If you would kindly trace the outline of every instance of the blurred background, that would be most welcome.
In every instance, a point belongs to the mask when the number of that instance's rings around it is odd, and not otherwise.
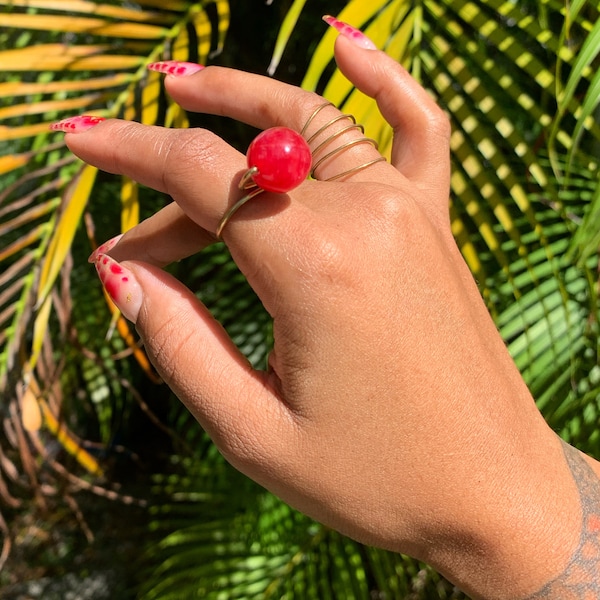
[[[257,131],[228,119],[184,113],[163,93],[162,76],[144,69],[150,61],[174,59],[229,66],[271,76],[319,92],[357,118],[388,155],[392,135],[371,100],[358,93],[334,67],[333,33],[320,19],[331,13],[365,31],[381,48],[405,65],[447,111],[453,125],[451,212],[453,232],[494,319],[548,422],[563,438],[599,459],[600,366],[598,362],[598,261],[600,201],[598,105],[600,101],[600,2],[592,1],[525,0],[355,0],[190,1],[0,0],[0,565],[0,598],[87,599],[285,598],[444,599],[465,597],[432,569],[406,557],[362,546],[304,517],[232,469],[151,368],[133,330],[104,295],[87,257],[98,244],[131,227],[170,200],[127,179],[99,172],[74,158],[48,124],[81,112],[171,127],[209,127],[243,152]],[[270,319],[222,245],[218,244],[169,268],[205,303],[256,367],[263,368],[272,343]]]

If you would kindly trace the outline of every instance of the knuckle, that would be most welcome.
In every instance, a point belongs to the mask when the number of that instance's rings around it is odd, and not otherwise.
[[[203,172],[214,171],[220,162],[221,155],[220,146],[222,142],[219,137],[206,130],[199,129],[175,130],[168,136],[157,139],[155,143],[155,152],[162,162],[162,166],[160,170],[167,193],[173,195],[174,191],[172,188],[184,179],[194,175],[201,165]]]
[[[364,218],[366,228],[369,228],[369,237],[383,238],[388,230],[395,232],[400,228],[406,228],[413,221],[414,217],[420,210],[419,205],[408,191],[386,186],[365,186],[364,194],[370,207]]]
[[[450,140],[451,130],[451,123],[449,118],[445,111],[436,104],[428,109],[428,123],[430,132],[437,138],[441,138],[447,142]]]
[[[283,87],[275,92],[275,98],[271,97],[265,100],[260,106],[261,114],[269,115],[269,119],[275,126],[286,126],[291,127],[299,132],[314,109],[325,101],[323,97],[314,92],[306,91],[291,87]],[[286,107],[285,111],[281,111],[281,107]]]
[[[312,279],[316,279],[320,282],[324,281],[329,285],[333,284],[337,285],[348,280],[351,271],[348,267],[349,257],[344,240],[341,236],[333,236],[325,230],[322,234],[319,227],[314,227],[305,231],[304,240],[305,255],[307,264],[300,264],[299,271]]]

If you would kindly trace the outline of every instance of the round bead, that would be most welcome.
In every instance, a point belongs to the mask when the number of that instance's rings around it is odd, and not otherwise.
[[[256,168],[257,172],[252,176],[255,183],[265,191],[280,193],[286,193],[301,184],[307,177],[311,167],[312,155],[308,144],[300,134],[286,127],[275,127],[266,130],[259,134],[251,143],[247,152],[247,163],[249,168]]]

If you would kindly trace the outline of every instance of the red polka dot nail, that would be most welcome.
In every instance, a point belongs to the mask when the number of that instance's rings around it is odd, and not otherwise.
[[[107,255],[99,253],[96,257],[95,264],[98,275],[106,291],[115,304],[126,318],[134,323],[136,322],[143,299],[143,294],[142,289],[132,272]]]

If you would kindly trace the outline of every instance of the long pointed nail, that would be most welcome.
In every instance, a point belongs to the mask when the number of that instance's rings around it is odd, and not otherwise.
[[[203,66],[195,63],[180,61],[173,61],[164,61],[151,63],[146,66],[150,70],[155,71],[175,76],[188,76],[206,68]]]
[[[325,15],[322,20],[338,31],[342,35],[348,39],[357,46],[364,49],[374,50],[378,49],[372,40],[359,30],[348,24],[330,15]]]
[[[70,133],[80,133],[86,131],[100,123],[106,120],[104,117],[85,115],[80,115],[63,119],[50,125],[50,129]]]
[[[126,318],[135,324],[137,320],[143,299],[143,292],[141,287],[131,271],[127,269],[109,256],[102,254],[98,254],[95,261],[95,264],[98,275],[106,291],[115,304]]]
[[[94,263],[96,259],[99,254],[107,254],[120,240],[124,234],[119,234],[98,246],[91,254],[88,259],[88,263]]]

